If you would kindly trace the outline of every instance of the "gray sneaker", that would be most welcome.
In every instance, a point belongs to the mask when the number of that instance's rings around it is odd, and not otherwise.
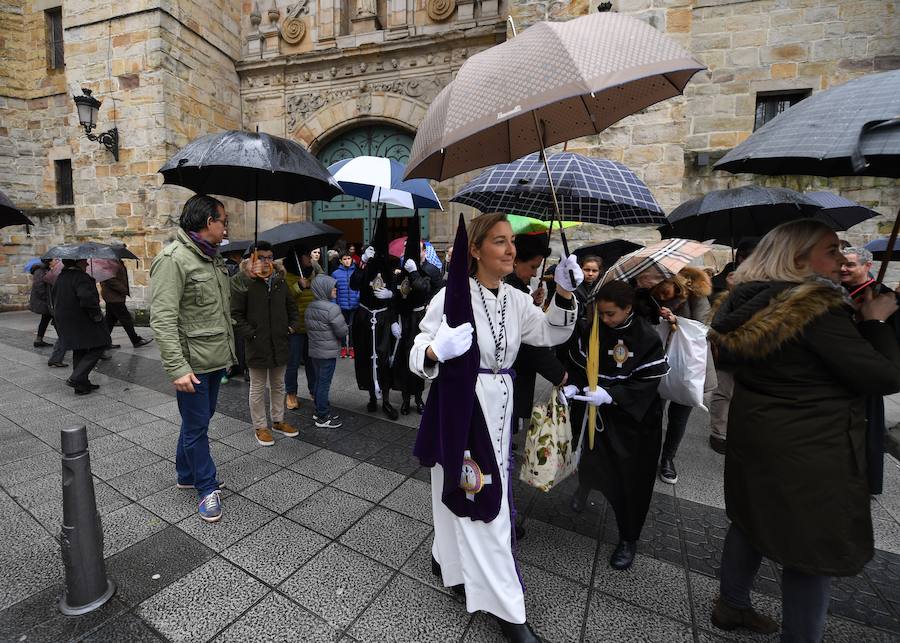
[[[316,415],[313,415],[313,420],[317,428],[337,429],[341,427],[342,423],[338,415],[330,415],[330,416],[321,418]]]

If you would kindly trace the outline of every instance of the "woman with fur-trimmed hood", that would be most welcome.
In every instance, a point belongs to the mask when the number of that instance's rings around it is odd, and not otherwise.
[[[865,439],[865,395],[887,395],[900,390],[900,349],[890,328],[882,322],[898,308],[894,296],[869,297],[855,313],[840,287],[841,255],[837,236],[825,224],[811,220],[798,220],[778,226],[762,239],[755,253],[735,272],[735,288],[714,315],[709,338],[736,377],[730,410],[725,468],[725,507],[732,523],[723,546],[720,595],[710,618],[715,626],[728,630],[743,626],[758,632],[775,633],[778,624],[751,609],[749,592],[763,556],[782,564],[782,641],[821,641],[829,602],[830,576],[855,576],[873,556],[873,534],[866,474]]]
[[[709,296],[713,290],[711,278],[704,270],[687,265],[675,276],[664,280],[650,290],[650,295],[660,306],[660,317],[668,319],[674,315],[708,324],[710,312]],[[677,451],[685,433],[688,421],[693,407],[672,402],[668,402],[668,422],[659,465],[659,477],[661,481],[670,484],[677,483],[678,477],[674,462]],[[707,360],[707,379],[715,378],[715,371],[711,364],[711,360]]]

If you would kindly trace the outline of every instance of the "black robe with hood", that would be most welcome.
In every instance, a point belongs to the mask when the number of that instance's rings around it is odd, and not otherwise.
[[[847,576],[858,574],[873,555],[873,533],[867,480],[865,395],[887,395],[900,390],[900,349],[890,326],[873,320],[854,324],[843,290],[827,281],[813,279],[800,283],[776,282],[749,282],[737,286],[714,314],[709,337],[718,350],[719,362],[734,373],[735,386],[729,414],[725,474],[726,514],[760,554],[785,566],[810,575]]]

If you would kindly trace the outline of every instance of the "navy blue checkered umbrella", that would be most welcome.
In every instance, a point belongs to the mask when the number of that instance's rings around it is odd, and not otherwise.
[[[607,159],[591,158],[568,152],[552,154],[547,159],[561,214],[564,220],[603,224],[612,226],[649,224],[658,225],[666,221],[664,213],[646,184],[624,165]],[[513,162],[492,167],[464,186],[450,201],[471,206],[483,212],[501,212],[550,219],[554,216],[553,196],[550,182],[539,154],[534,153]]]

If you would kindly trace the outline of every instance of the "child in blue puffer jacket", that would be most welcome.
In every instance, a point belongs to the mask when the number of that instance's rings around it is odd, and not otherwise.
[[[357,268],[350,253],[344,251],[340,258],[340,264],[331,275],[336,281],[337,301],[349,329],[353,327],[353,319],[359,304],[359,292],[350,287],[350,279]],[[340,354],[342,359],[348,357],[355,358],[351,335],[349,331],[343,342]]]

